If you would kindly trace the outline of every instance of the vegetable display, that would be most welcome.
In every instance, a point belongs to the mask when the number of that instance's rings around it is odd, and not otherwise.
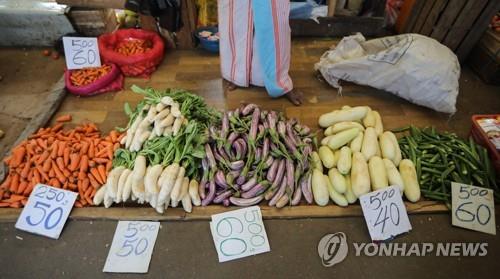
[[[486,149],[481,146],[476,144],[471,138],[467,141],[461,139],[454,134],[446,132],[442,133],[438,132],[434,127],[427,127],[422,129],[412,126],[399,129],[394,132],[407,132],[399,140],[399,144],[403,157],[412,162],[416,167],[416,176],[421,186],[421,191],[424,197],[435,200],[444,201],[449,207],[451,204],[451,181],[495,189],[494,194],[496,202],[500,200],[499,189],[491,163]],[[405,181],[405,188],[407,181]]]
[[[104,64],[106,65],[100,66],[102,67],[87,68],[72,70],[70,76],[70,80],[73,86],[82,86],[90,84],[94,82],[100,78],[104,76],[110,72],[112,68],[110,65]]]
[[[74,206],[79,207],[93,204],[92,199],[108,176],[108,172],[112,167],[113,152],[120,147],[119,141],[122,136],[116,131],[111,131],[108,136],[102,138],[96,126],[92,123],[83,124],[68,130],[63,130],[63,123],[72,119],[69,115],[64,115],[56,119],[58,123],[52,127],[42,128],[12,149],[12,154],[3,160],[9,168],[8,175],[0,187],[0,207],[21,207],[25,204],[34,186],[38,183],[42,183],[80,193]]]
[[[113,163],[113,168],[104,186],[94,197],[94,204],[104,203],[105,207],[109,207],[114,203],[126,202],[130,200],[140,203],[148,203],[161,214],[169,205],[176,207],[180,202],[187,212],[191,212],[193,204],[197,206],[201,204],[201,199],[198,194],[199,166],[205,155],[204,145],[207,139],[208,126],[218,121],[219,117],[217,112],[209,108],[200,97],[183,90],[173,90],[158,91],[150,88],[142,89],[133,85],[132,90],[136,93],[144,95],[144,98],[133,111],[127,103],[124,110],[130,119],[124,136],[121,141],[125,148],[116,151]],[[168,124],[155,125],[167,122]]]
[[[213,203],[226,205],[247,206],[258,204],[265,199],[270,206],[282,207],[299,204],[303,195],[308,203],[312,202],[311,182],[312,176],[309,161],[313,146],[313,135],[308,127],[302,125],[292,119],[287,120],[281,115],[274,111],[261,110],[256,104],[241,105],[237,110],[224,112],[221,127],[210,129],[210,142],[204,146],[207,157],[202,161],[203,175],[199,187],[203,206]]]
[[[319,125],[325,128],[324,137],[317,152],[313,152],[312,157],[313,173],[312,186],[315,203],[321,206],[327,205],[329,198],[336,204],[340,206],[346,206],[355,202],[360,196],[370,192],[382,189],[391,185],[397,185],[409,201],[416,202],[420,199],[420,187],[413,162],[409,160],[403,160],[396,136],[390,131],[384,131],[380,113],[366,106],[350,107],[345,105],[341,110],[337,110],[321,115],[319,119]]]

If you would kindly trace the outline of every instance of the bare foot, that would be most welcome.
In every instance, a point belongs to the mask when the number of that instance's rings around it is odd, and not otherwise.
[[[226,84],[226,88],[230,91],[232,91],[238,88],[237,87],[234,83],[233,83],[227,80],[225,80]]]
[[[294,105],[299,106],[302,104],[303,100],[303,93],[297,90],[293,89],[293,90],[287,93],[286,96]]]

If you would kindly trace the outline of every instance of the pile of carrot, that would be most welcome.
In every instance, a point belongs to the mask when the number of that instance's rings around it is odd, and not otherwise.
[[[63,121],[59,121],[54,126],[40,129],[13,149],[10,155],[3,160],[9,168],[8,176],[0,186],[0,207],[9,207],[18,208],[24,206],[33,188],[37,183],[41,183],[80,193],[74,206],[79,207],[93,204],[93,197],[98,189],[106,182],[107,176],[112,167],[113,152],[120,147],[120,141],[123,135],[114,130],[103,138],[94,123],[81,124],[73,129],[63,130]]]
[[[73,86],[84,86],[92,83],[104,76],[110,72],[112,68],[111,65],[110,65],[105,64],[100,67],[86,68],[74,70],[71,71],[70,79]]]
[[[152,43],[149,41],[138,39],[129,39],[121,42],[116,46],[115,51],[123,55],[128,56],[139,54],[142,54],[148,51],[152,48]]]

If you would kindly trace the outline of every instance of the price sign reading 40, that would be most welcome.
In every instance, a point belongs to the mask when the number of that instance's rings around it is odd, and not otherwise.
[[[99,50],[98,45],[97,38],[75,37],[63,37],[63,42],[67,68],[71,70],[74,69],[79,69],[89,67],[100,67],[101,65]]]
[[[493,190],[460,183],[452,182],[452,225],[491,234],[496,235],[495,220],[495,212],[494,205]]]
[[[37,184],[29,198],[27,203],[16,223],[15,228],[56,239],[58,239],[65,223],[68,217],[76,199],[77,193],[56,188],[41,184]]]
[[[373,241],[381,241],[386,240],[402,233],[410,231],[412,227],[411,226],[404,203],[398,186],[392,186],[360,196],[360,201],[365,219],[369,230],[370,235]]]
[[[219,262],[223,262],[270,251],[267,235],[262,220],[261,212],[259,206],[255,206],[247,208],[241,209],[219,214],[213,215],[210,225],[214,242],[219,258]]]

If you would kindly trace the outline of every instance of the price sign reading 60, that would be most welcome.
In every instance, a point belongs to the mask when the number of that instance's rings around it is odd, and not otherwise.
[[[77,194],[73,192],[60,189],[41,184],[35,185],[35,187],[26,205],[18,219],[16,224],[16,228],[37,234],[43,235],[55,239],[59,238],[59,236],[76,199]]]
[[[75,37],[63,37],[63,42],[66,60],[66,64],[68,69],[79,69],[89,67],[100,67],[101,65],[98,45],[97,38]]]

